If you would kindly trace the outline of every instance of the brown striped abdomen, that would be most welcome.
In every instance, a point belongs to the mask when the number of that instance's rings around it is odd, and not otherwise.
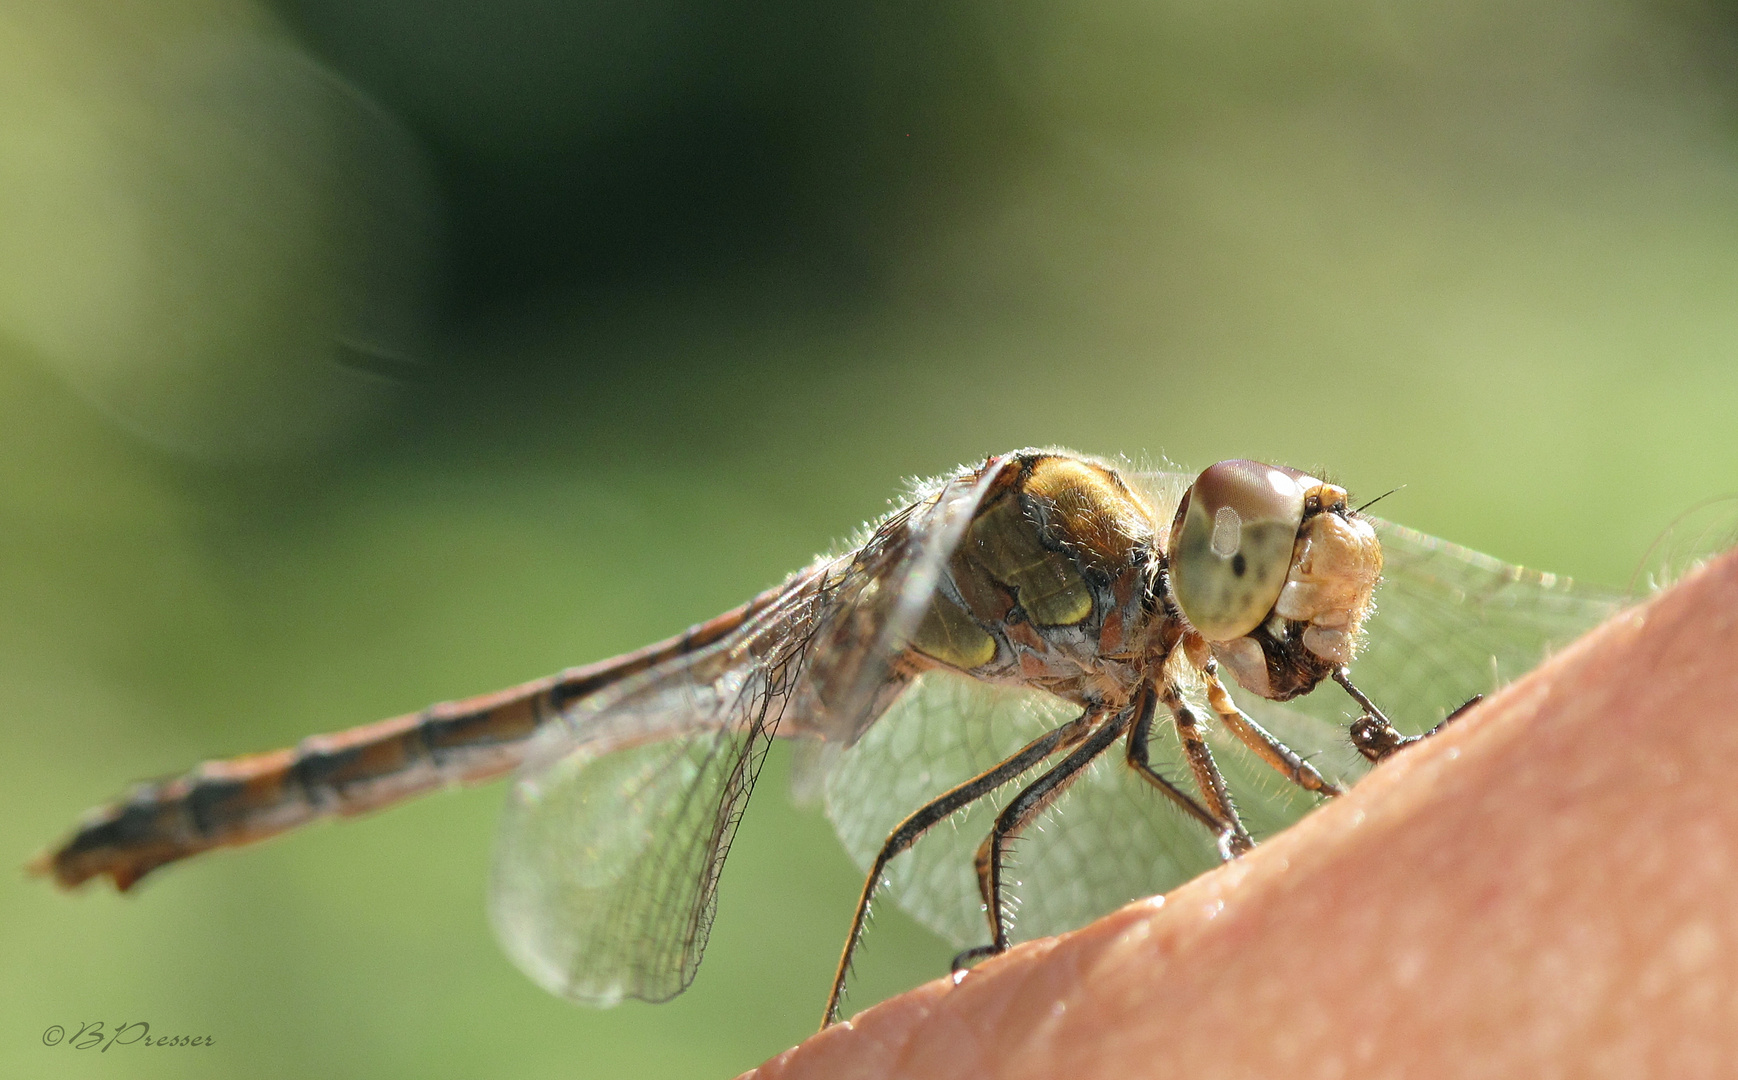
[[[326,816],[358,814],[451,784],[483,782],[508,773],[521,761],[533,733],[577,701],[624,678],[716,642],[778,598],[789,585],[765,592],[745,605],[644,649],[492,694],[436,705],[422,711],[330,734],[311,736],[295,747],[200,764],[182,776],[138,785],[127,798],[92,811],[64,844],[34,860],[28,869],[69,888],[106,873],[121,892],[158,867],[214,848],[252,843]]]

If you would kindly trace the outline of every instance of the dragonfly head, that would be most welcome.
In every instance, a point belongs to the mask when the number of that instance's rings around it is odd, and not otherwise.
[[[1240,685],[1264,697],[1283,701],[1303,693],[1352,660],[1382,567],[1380,544],[1370,523],[1349,507],[1346,490],[1295,470],[1244,460],[1227,460],[1205,469],[1182,497],[1172,525],[1168,554],[1170,599]]]

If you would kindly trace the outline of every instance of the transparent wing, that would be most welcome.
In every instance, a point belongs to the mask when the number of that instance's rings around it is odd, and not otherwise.
[[[1003,760],[1037,736],[1074,718],[1077,707],[1041,692],[986,685],[947,671],[924,673],[853,747],[839,758],[827,781],[826,808],[847,851],[867,873],[887,836],[906,815],[939,794]],[[1115,747],[1041,818],[1014,850],[1009,869],[1010,894],[1019,906],[1013,924],[1015,938],[1023,940],[1075,927],[1125,901],[1165,889],[1217,863],[1212,838],[1128,770]],[[889,867],[884,892],[917,920],[958,946],[982,944],[989,935],[973,867],[974,855],[1006,800],[1043,771],[1041,766],[937,826]],[[1176,760],[1175,739],[1158,729],[1155,754]]]
[[[1352,667],[1357,682],[1405,731],[1426,731],[1473,695],[1495,690],[1622,607],[1624,594],[1517,567],[1378,519],[1386,565],[1367,647]],[[1165,891],[1218,863],[1211,838],[1129,769],[1118,746],[1109,751],[1028,832],[1014,850],[1008,878],[1015,906],[1014,937],[1020,941],[1076,927],[1132,899]],[[932,672],[921,677],[834,765],[826,784],[826,807],[847,849],[865,872],[897,823],[923,803],[995,764],[1038,735],[1072,718],[1074,707],[1038,692],[989,687],[950,673]],[[972,860],[1000,808],[1039,768],[932,830],[888,870],[887,894],[918,920],[957,945],[982,944],[988,934]],[[1242,708],[1330,777],[1351,784],[1368,768],[1346,736],[1357,709],[1338,687],[1330,685],[1282,705],[1231,687]],[[1217,726],[1203,707],[1215,756],[1249,829],[1258,839],[1284,829],[1320,801],[1287,782]],[[1133,478],[1160,522],[1167,522],[1192,474],[1150,473]],[[1162,715],[1155,720],[1152,755],[1156,768],[1188,791],[1191,783],[1172,729]]]
[[[653,673],[612,701],[579,708],[545,733],[515,778],[502,819],[490,885],[490,919],[509,957],[536,982],[554,993],[600,1006],[631,996],[659,1002],[677,994],[691,981],[710,926],[716,878],[744,800],[750,793],[781,702],[770,690],[767,666],[733,664],[727,648],[672,670]]]
[[[557,994],[600,1006],[628,997],[661,1002],[683,991],[695,974],[712,923],[718,876],[769,743],[774,734],[847,739],[898,691],[887,669],[926,607],[941,568],[995,469],[988,467],[934,487],[912,506],[886,520],[856,552],[797,576],[771,605],[721,641],[584,698],[542,731],[511,787],[499,834],[490,888],[490,919],[509,957],[536,982]]]
[[[1013,907],[1012,938],[1024,941],[1075,928],[1131,900],[1167,891],[1219,863],[1213,837],[1128,767],[1121,744],[1108,750],[1013,846],[1005,880]],[[866,873],[885,839],[904,817],[927,801],[1005,759],[1033,738],[1074,718],[1079,708],[1042,692],[990,686],[953,673],[934,671],[923,674],[852,748],[837,759],[826,785],[826,808],[845,848]],[[931,930],[958,946],[983,944],[989,932],[973,867],[976,852],[1008,799],[1043,772],[1041,765],[937,826],[889,867],[883,893]],[[1259,839],[1288,826],[1319,801],[1281,778],[1239,743],[1210,724],[1209,741],[1250,829]],[[1361,772],[1360,759],[1339,727],[1291,710],[1278,709],[1270,725],[1293,745],[1330,749],[1313,760],[1328,773],[1349,778]],[[1157,770],[1185,790],[1194,790],[1173,729],[1162,713],[1155,721],[1149,753]]]

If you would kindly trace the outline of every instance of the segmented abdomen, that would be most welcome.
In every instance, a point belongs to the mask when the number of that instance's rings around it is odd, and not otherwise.
[[[720,640],[783,593],[783,586],[672,638],[628,654],[487,695],[436,705],[420,712],[303,740],[297,747],[203,763],[182,776],[138,785],[127,798],[93,811],[62,846],[39,857],[30,868],[68,888],[105,873],[122,892],[159,866],[214,848],[252,843],[325,816],[363,813],[439,787],[490,780],[515,768],[537,730],[582,698],[620,680]]]

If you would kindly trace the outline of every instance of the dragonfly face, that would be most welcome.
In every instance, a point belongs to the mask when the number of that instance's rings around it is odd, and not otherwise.
[[[1170,586],[1178,607],[1239,684],[1264,698],[1283,702],[1313,689],[1324,677],[1352,662],[1382,567],[1381,547],[1372,525],[1348,507],[1346,490],[1295,471],[1242,460],[1220,462],[1204,471],[1179,502],[1172,530]]]
[[[1345,703],[1307,693],[1330,676],[1357,694],[1346,670],[1416,732],[1616,609],[1620,597],[1513,567],[1352,511],[1343,489],[1295,471],[1244,461],[1221,462],[1197,476],[1133,473],[1063,451],[1017,451],[926,485],[845,554],[824,558],[743,606],[648,648],[512,689],[305,741],[293,749],[206,764],[99,809],[33,868],[69,887],[103,874],[124,890],[157,867],[215,847],[246,844],[321,817],[369,810],[449,783],[481,781],[514,770],[490,885],[491,919],[507,953],[546,989],[591,1004],[671,998],[691,982],[707,939],[724,858],[772,737],[799,739],[842,839],[869,872],[826,1012],[833,1018],[869,901],[882,886],[930,927],[984,953],[1012,941],[1008,844],[1050,808],[1067,805],[1062,828],[1021,850],[1021,934],[1072,927],[1129,899],[1173,886],[1344,789],[1366,766],[1346,736]],[[1093,766],[1119,741],[1125,769]],[[960,814],[965,829],[932,829]]]

